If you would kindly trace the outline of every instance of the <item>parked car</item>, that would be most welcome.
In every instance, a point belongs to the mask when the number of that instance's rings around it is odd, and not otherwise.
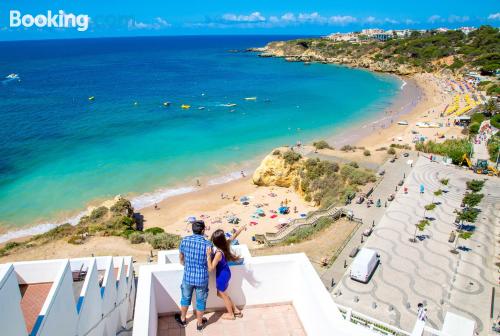
[[[373,231],[374,230],[370,227],[363,231],[363,235],[367,237],[371,235]]]
[[[357,199],[356,203],[358,204],[362,204],[364,202],[364,198],[365,197],[361,196]]]
[[[408,157],[410,155],[408,154],[410,153],[407,152],[403,153],[404,158],[405,157]]]
[[[385,170],[381,170],[379,173],[380,176],[383,176],[385,174]]]
[[[394,157],[389,161],[392,163],[394,163],[396,159]]]
[[[359,248],[358,247],[354,247],[351,252],[350,251],[349,257],[353,258],[358,254],[359,250]]]
[[[398,186],[403,186],[404,182],[404,180],[400,180],[398,184]]]
[[[366,248],[362,248],[359,252],[351,265],[350,274],[351,279],[359,281],[363,283],[367,283],[370,279],[379,262],[380,257],[378,253],[371,249]]]
[[[388,198],[388,201],[393,201],[395,199],[395,195],[394,194],[390,194]]]

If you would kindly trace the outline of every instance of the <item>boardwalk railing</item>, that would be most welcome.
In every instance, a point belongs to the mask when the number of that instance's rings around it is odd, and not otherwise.
[[[376,319],[354,311],[350,308],[336,304],[345,319],[350,322],[356,324],[364,326],[369,329],[377,332],[382,335],[403,336],[411,336],[411,333],[408,332],[383,322]]]
[[[269,246],[278,244],[283,242],[288,237],[298,230],[306,227],[315,226],[316,224],[321,218],[328,217],[335,219],[338,219],[342,216],[347,214],[346,210],[342,208],[338,208],[333,205],[328,208],[323,210],[319,210],[309,213],[307,217],[292,220],[289,224],[280,229],[276,232],[267,232],[264,234],[256,234],[255,237],[258,242],[265,244]],[[361,222],[361,219],[353,218],[354,222],[355,221]]]

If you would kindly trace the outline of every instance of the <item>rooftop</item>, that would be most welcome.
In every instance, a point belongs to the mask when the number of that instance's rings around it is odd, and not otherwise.
[[[238,318],[234,321],[221,319],[222,311],[211,312],[204,315],[208,319],[208,323],[203,333],[204,336],[276,336],[288,335],[293,336],[304,336],[306,335],[296,311],[291,304],[274,305],[247,307],[242,318]],[[199,333],[196,329],[196,323],[193,315],[188,315],[188,324],[186,328],[181,329],[174,319],[172,314],[168,316],[162,316],[158,318],[158,336],[199,335]]]

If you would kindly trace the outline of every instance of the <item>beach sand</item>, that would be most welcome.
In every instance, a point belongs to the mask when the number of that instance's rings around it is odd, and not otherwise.
[[[144,220],[144,227],[160,227],[171,233],[179,234],[183,236],[190,234],[190,226],[186,223],[189,215],[206,221],[208,235],[220,227],[228,233],[246,223],[247,227],[237,239],[243,244],[248,244],[250,248],[258,248],[258,244],[251,240],[255,233],[275,232],[280,222],[297,218],[315,208],[289,189],[276,187],[258,187],[253,185],[250,178],[246,177],[222,184],[203,187],[196,191],[168,198],[157,204],[157,209],[153,206],[144,208],[139,211]],[[416,122],[441,122],[446,124],[448,117],[439,117],[447,105],[451,102],[453,94],[446,89],[445,80],[430,74],[421,74],[405,80],[408,87],[397,101],[375,121],[370,121],[365,125],[356,125],[346,133],[333,135],[328,141],[337,146],[348,144],[365,147],[371,151],[372,155],[367,157],[363,155],[363,149],[352,152],[343,152],[338,150],[321,150],[318,154],[338,158],[344,161],[358,161],[374,168],[384,162],[388,157],[386,151],[375,151],[381,147],[389,147],[390,143],[411,144],[414,136],[412,130],[433,140],[437,139],[436,133],[445,134],[447,139],[459,136],[461,129],[457,127],[429,128],[416,128]],[[12,256],[1,258],[0,261],[85,256],[91,254],[131,255],[140,260],[145,260],[150,249],[147,244],[133,245],[124,239],[116,237],[94,237],[81,246],[70,245],[63,241],[56,242],[33,249],[22,249]],[[279,215],[274,218],[270,217],[286,199],[291,209],[290,214],[285,216]],[[253,219],[257,204],[261,204],[266,216]],[[228,224],[227,217],[234,214],[241,219],[240,225]],[[250,205],[242,205],[238,200],[243,196],[250,197]],[[305,146],[303,150],[309,153],[313,152],[312,146]],[[402,119],[408,122],[407,127],[396,123]]]

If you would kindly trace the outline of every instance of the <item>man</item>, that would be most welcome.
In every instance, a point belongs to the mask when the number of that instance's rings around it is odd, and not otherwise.
[[[184,271],[183,280],[181,286],[181,313],[175,315],[175,320],[182,326],[187,326],[186,314],[191,303],[193,292],[196,291],[196,307],[193,307],[196,312],[197,324],[197,330],[201,331],[205,326],[207,319],[203,317],[206,305],[206,301],[208,296],[208,283],[209,277],[206,252],[207,248],[213,245],[204,238],[205,224],[202,220],[192,222],[192,227],[193,235],[183,238],[179,248],[180,254],[179,253],[180,262],[184,267]]]

